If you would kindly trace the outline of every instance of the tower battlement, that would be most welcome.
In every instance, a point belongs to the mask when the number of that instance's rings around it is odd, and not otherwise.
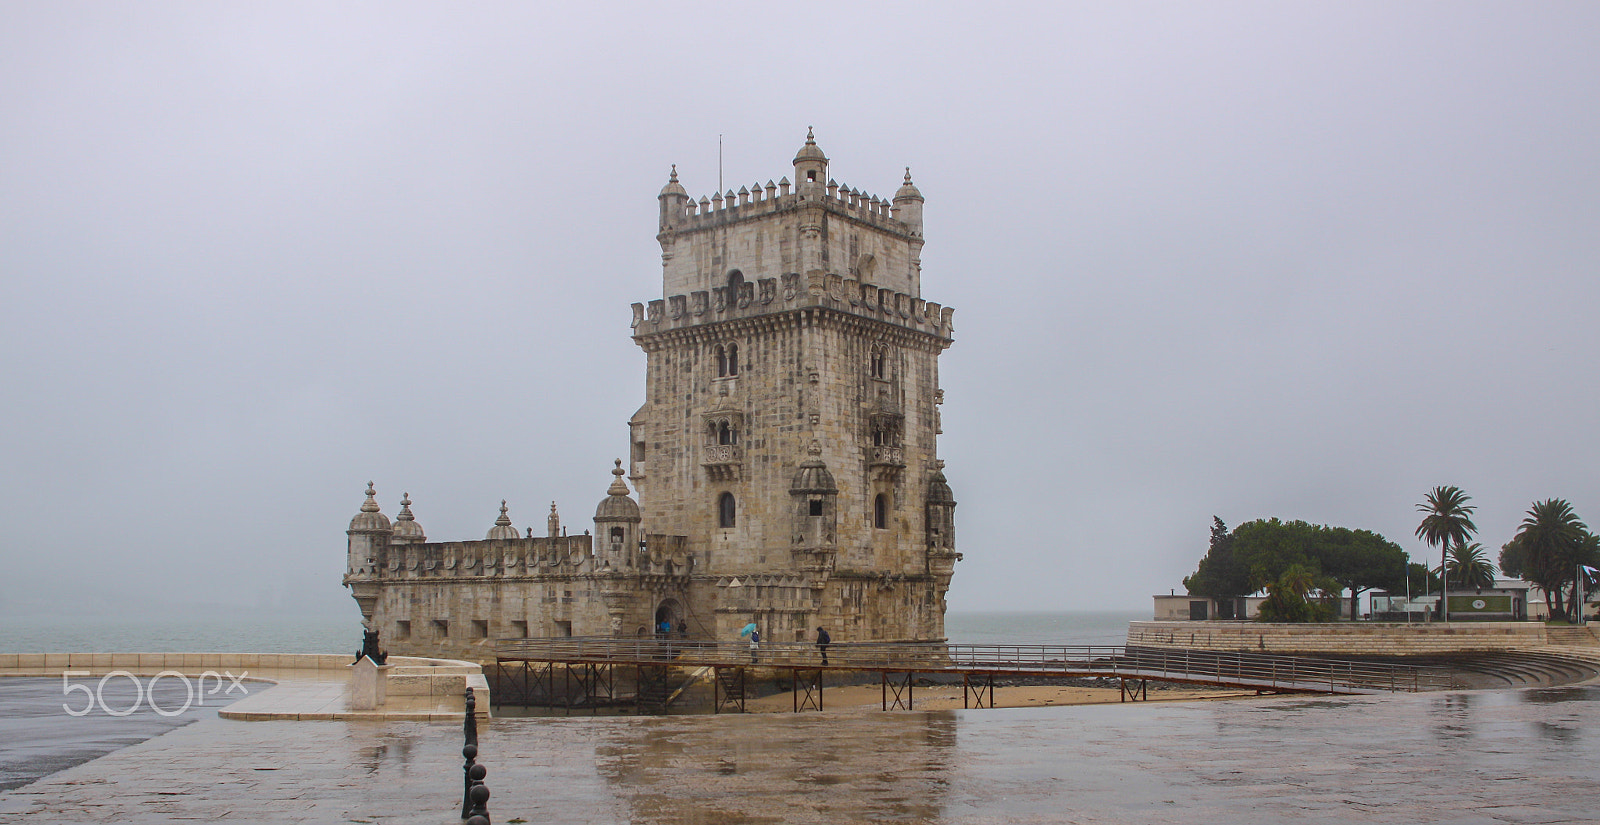
[[[675,165],[659,195],[659,240],[662,251],[664,301],[705,291],[710,299],[715,288],[732,284],[784,278],[791,273],[808,279],[829,274],[870,283],[914,298],[919,297],[924,201],[907,168],[903,184],[891,199],[870,194],[827,177],[827,160],[809,131],[806,142],[793,160],[796,183],[791,186],[788,177],[692,200],[679,180]]]
[[[776,278],[769,278],[654,300],[632,304],[634,335],[641,336],[715,322],[736,320],[809,307],[825,308],[878,320],[933,335],[948,342],[952,337],[953,308],[836,274],[802,276],[795,272]]]
[[[881,198],[830,179],[822,192],[792,192],[788,178],[784,177],[777,184],[770,180],[764,185],[757,183],[710,197],[703,196],[697,201],[685,198],[679,213],[666,216],[662,222],[661,232],[692,231],[770,215],[778,212],[819,205],[839,215],[852,217],[888,231],[900,233],[910,237],[920,237],[921,229],[902,220],[903,214],[888,198]]]

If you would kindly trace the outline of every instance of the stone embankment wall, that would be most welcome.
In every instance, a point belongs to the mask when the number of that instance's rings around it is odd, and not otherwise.
[[[116,670],[148,678],[168,671],[195,677],[207,671],[228,671],[240,677],[274,682],[313,673],[326,677],[343,678],[348,674],[354,657],[341,654],[145,653],[43,653],[35,654],[0,654],[0,676],[25,676],[55,678],[68,670],[84,676],[103,676]],[[386,694],[390,697],[432,697],[459,700],[469,685],[486,698],[489,690],[480,665],[464,661],[390,655]]]
[[[1155,622],[1130,622],[1126,642],[1128,646],[1176,648],[1213,651],[1362,656],[1399,656],[1519,650],[1547,645],[1545,626],[1537,622],[1464,622],[1415,624],[1393,623],[1370,623],[1275,624],[1251,622],[1195,621]]]

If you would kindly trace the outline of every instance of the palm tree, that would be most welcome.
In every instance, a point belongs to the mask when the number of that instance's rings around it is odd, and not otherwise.
[[[1427,545],[1447,550],[1453,545],[1465,545],[1477,530],[1470,517],[1476,508],[1466,503],[1471,498],[1455,486],[1441,486],[1433,489],[1416,508],[1426,515],[1416,531],[1416,536],[1424,540]],[[1447,592],[1442,616],[1448,621]]]
[[[1534,503],[1527,513],[1514,540],[1519,542],[1525,555],[1525,577],[1544,590],[1551,618],[1564,614],[1562,588],[1574,578],[1576,557],[1588,530],[1565,499],[1550,499]]]
[[[1449,551],[1446,566],[1450,580],[1462,588],[1490,588],[1494,586],[1495,567],[1488,559],[1486,553],[1481,544],[1473,543],[1469,545],[1456,544]]]

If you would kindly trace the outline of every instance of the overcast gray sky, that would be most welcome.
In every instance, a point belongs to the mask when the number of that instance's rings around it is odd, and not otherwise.
[[[955,306],[955,344],[941,360],[946,400],[941,451],[960,504],[952,609],[1144,608],[1195,568],[1214,513],[1230,524],[1270,516],[1376,530],[1419,555],[1414,506],[1433,485],[1457,484],[1474,497],[1481,540],[1495,555],[1533,500],[1560,496],[1600,523],[1596,310],[1600,300],[1600,4],[1568,3],[527,4],[9,3],[0,6],[0,555],[0,607],[168,606],[188,602],[356,612],[341,587],[346,527],[370,478],[391,517],[404,490],[431,539],[482,538],[505,497],[518,528],[538,523],[553,498],[573,528],[586,527],[643,393],[643,356],[629,339],[629,303],[661,296],[655,196],[673,162],[694,197],[716,189],[718,134],[729,188],[780,177],[812,124],[839,181],[890,196],[908,164],[927,199],[923,297]]]

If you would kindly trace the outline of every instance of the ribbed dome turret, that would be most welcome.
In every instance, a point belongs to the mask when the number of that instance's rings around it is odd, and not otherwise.
[[[375,498],[375,488],[370,480],[366,493],[366,499],[357,515],[351,521],[349,531],[360,531],[367,532],[388,531],[392,528],[389,519],[381,513]]]
[[[791,483],[790,493],[836,493],[838,490],[836,482],[823,461],[814,458],[800,464]]]
[[[924,199],[920,191],[913,183],[909,167],[906,167],[905,175],[903,184],[896,192],[894,196],[894,201],[898,202],[904,200],[916,199],[920,201]]]
[[[416,522],[410,508],[411,501],[408,493],[404,493],[401,502],[401,508],[395,519],[393,529],[395,539],[402,539],[419,543],[425,542],[426,538],[422,526]]]
[[[668,183],[663,187],[658,196],[679,195],[686,197],[688,194],[686,190],[679,182],[675,164],[672,164],[671,171]]]
[[[936,471],[930,480],[927,498],[929,504],[945,504],[952,505],[956,503],[951,489],[942,471]]]
[[[821,149],[815,144],[813,129],[809,127],[805,143],[797,153],[793,161],[794,165],[798,166],[806,162],[818,162],[826,164],[828,159]]]
[[[626,472],[621,467],[621,461],[617,458],[613,471],[614,479],[608,490],[608,496],[598,504],[595,515],[595,521],[626,521],[637,522],[641,520],[639,507],[636,502],[629,497],[629,491],[622,479]]]
[[[493,540],[516,539],[520,537],[508,516],[507,502],[503,499],[500,508],[500,514],[494,525],[488,532],[486,539]]]

